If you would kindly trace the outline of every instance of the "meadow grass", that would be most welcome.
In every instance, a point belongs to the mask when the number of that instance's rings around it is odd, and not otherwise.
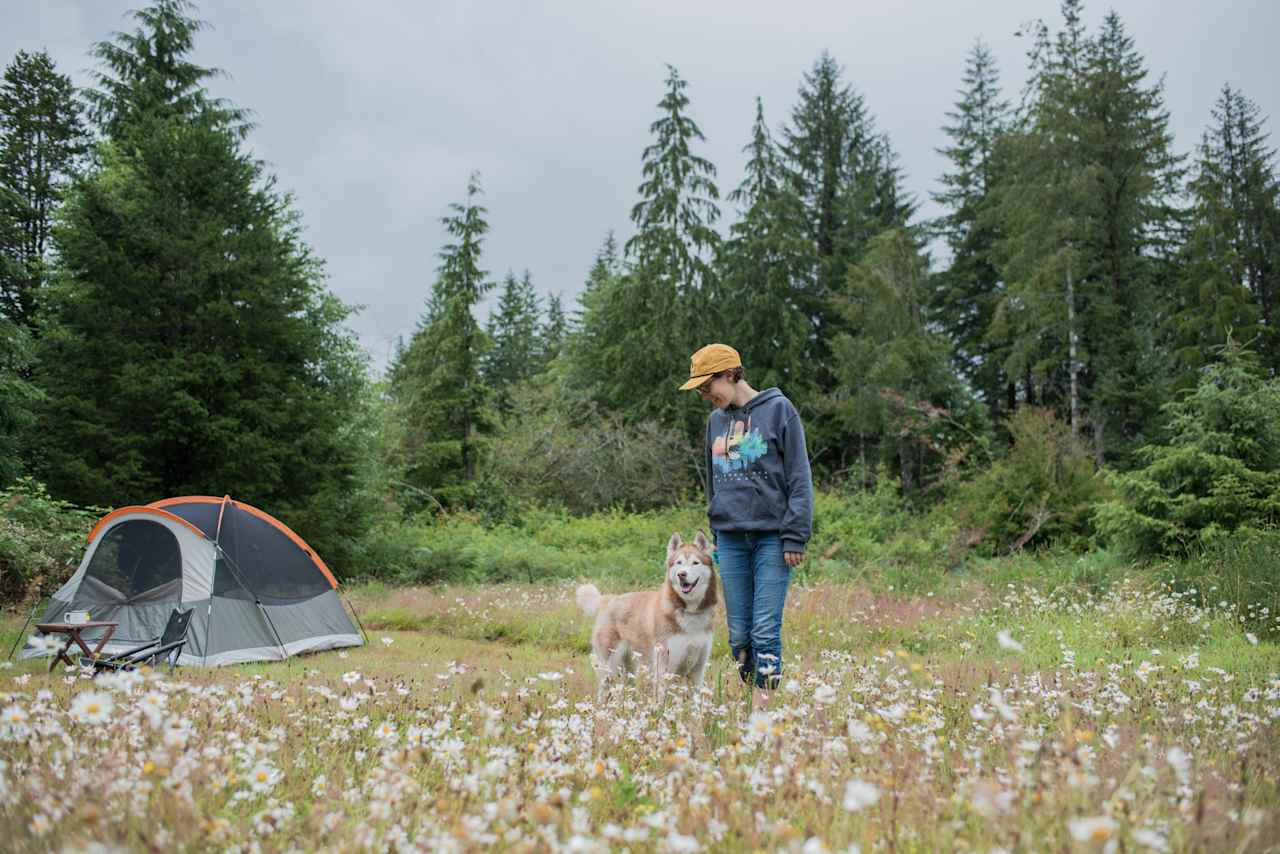
[[[96,679],[26,660],[0,672],[0,821],[9,851],[86,850],[94,844],[131,850],[671,850],[920,851],[1267,850],[1279,838],[1280,646],[1248,635],[1232,608],[1210,605],[1102,554],[1080,563],[1061,558],[1012,567],[995,562],[905,592],[872,570],[861,583],[830,583],[817,572],[798,573],[785,618],[787,676],[767,715],[752,715],[718,623],[712,663],[700,692],[675,681],[659,699],[645,678],[598,701],[588,653],[589,624],[573,607],[573,582],[408,587],[365,583],[347,591],[370,636],[367,646],[270,663]],[[0,641],[11,645],[25,614],[0,619]]]

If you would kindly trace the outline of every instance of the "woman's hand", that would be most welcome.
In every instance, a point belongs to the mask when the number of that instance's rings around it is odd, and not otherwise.
[[[784,559],[789,568],[793,568],[799,565],[804,560],[804,552],[786,551],[784,554]]]

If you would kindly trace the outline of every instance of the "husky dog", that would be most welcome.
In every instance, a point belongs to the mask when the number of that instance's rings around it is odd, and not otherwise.
[[[667,545],[665,582],[656,590],[603,596],[593,584],[581,585],[576,592],[577,603],[587,616],[595,616],[592,643],[599,695],[603,695],[608,682],[624,672],[633,670],[633,657],[639,657],[653,669],[656,689],[660,694],[665,675],[671,673],[686,676],[696,688],[701,685],[712,645],[712,618],[718,599],[717,581],[707,537],[700,530],[692,543],[684,543],[679,532],[673,533]]]

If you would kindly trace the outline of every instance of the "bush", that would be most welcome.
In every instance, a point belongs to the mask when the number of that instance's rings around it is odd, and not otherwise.
[[[100,508],[85,509],[51,498],[42,484],[30,478],[20,478],[10,487],[0,492],[0,581],[0,602],[14,603],[50,595],[69,578],[83,556],[87,536],[96,520],[107,511]]]
[[[1083,544],[1091,532],[1090,508],[1106,491],[1087,449],[1051,411],[1026,407],[1016,411],[1006,422],[1013,442],[1007,455],[970,480],[956,485],[939,512],[956,522],[959,550],[972,547],[987,555],[1054,543],[1071,547]]]
[[[1096,510],[1096,523],[1102,537],[1136,558],[1158,555],[1189,556],[1220,541],[1230,541],[1234,533],[1280,526],[1280,391],[1280,380],[1259,378],[1244,351],[1229,346],[1221,361],[1205,370],[1196,388],[1184,399],[1164,406],[1170,423],[1167,442],[1143,447],[1137,452],[1142,468],[1110,478],[1119,498],[1102,503]]]
[[[502,487],[511,498],[562,507],[575,514],[589,514],[616,506],[637,512],[689,502],[700,488],[693,475],[702,455],[678,432],[650,422],[628,424],[617,414],[604,412],[590,401],[577,399],[552,379],[516,388],[511,394],[519,420],[490,440],[483,461],[483,481]]]

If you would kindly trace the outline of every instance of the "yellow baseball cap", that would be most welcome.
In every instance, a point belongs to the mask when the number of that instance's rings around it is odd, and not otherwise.
[[[681,386],[679,390],[692,390],[697,388],[709,377],[720,372],[742,366],[740,354],[733,348],[725,344],[713,343],[698,350],[692,355],[689,380]]]

